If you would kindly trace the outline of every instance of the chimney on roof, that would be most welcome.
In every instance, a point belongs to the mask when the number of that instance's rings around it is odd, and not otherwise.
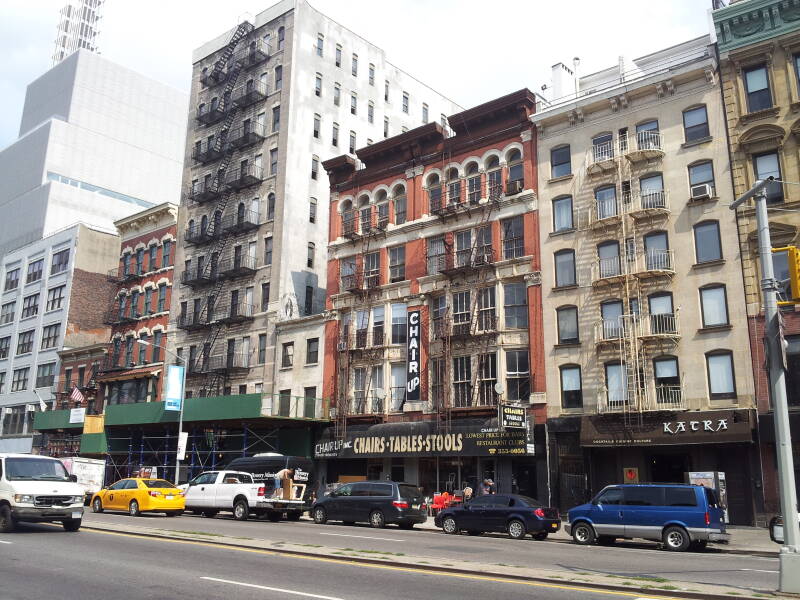
[[[577,90],[577,75],[575,69],[569,67],[562,62],[560,62],[552,66],[552,78],[551,99],[557,101],[561,98],[575,95]]]

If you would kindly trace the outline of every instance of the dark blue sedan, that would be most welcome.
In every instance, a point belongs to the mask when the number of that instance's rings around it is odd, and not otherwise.
[[[545,507],[535,499],[521,495],[499,494],[478,497],[462,505],[455,506],[442,510],[435,518],[435,524],[448,534],[457,534],[464,530],[470,535],[479,535],[484,532],[507,532],[512,539],[521,539],[527,534],[531,534],[534,539],[543,540],[551,533],[559,530],[561,523],[559,513],[556,508]]]

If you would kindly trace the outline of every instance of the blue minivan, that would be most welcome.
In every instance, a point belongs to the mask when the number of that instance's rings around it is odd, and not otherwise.
[[[577,544],[586,545],[596,542],[602,545],[611,544],[618,538],[640,538],[662,542],[666,549],[672,551],[684,551],[690,548],[702,550],[709,542],[728,543],[730,536],[726,531],[723,508],[719,504],[715,492],[705,486],[673,484],[626,484],[608,486],[598,493],[591,502],[569,510],[565,530]]]

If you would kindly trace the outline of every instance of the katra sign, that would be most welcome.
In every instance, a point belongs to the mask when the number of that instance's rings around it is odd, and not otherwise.
[[[693,432],[709,432],[714,433],[728,430],[728,418],[720,418],[718,419],[690,420],[684,421],[669,421],[663,422],[663,433],[671,435],[675,435]]]
[[[420,310],[414,310],[407,313],[407,374],[406,395],[405,400],[408,402],[420,402]]]

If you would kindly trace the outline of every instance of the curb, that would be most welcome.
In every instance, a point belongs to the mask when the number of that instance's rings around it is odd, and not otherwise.
[[[327,554],[277,548],[262,548],[257,546],[218,541],[189,535],[179,537],[153,532],[131,531],[93,526],[84,524],[81,528],[93,531],[122,533],[136,537],[194,541],[221,547],[251,550],[255,549],[281,555],[311,558],[324,558],[345,563],[380,565],[388,565],[433,573],[475,576],[477,572],[459,568],[398,562],[387,558],[383,559],[360,557],[347,557],[331,556]],[[483,571],[482,574],[510,580],[536,582],[583,589],[588,588],[616,592],[639,593],[651,597],[663,598],[667,600],[689,599],[704,600],[719,600],[731,597],[726,593],[712,593],[672,590],[616,585],[603,582],[572,582],[564,579],[542,576],[533,576],[499,573],[495,571]],[[738,600],[760,600],[763,596],[736,594]],[[781,598],[770,591],[766,591],[776,598]],[[684,582],[688,585],[695,585],[689,582]]]

